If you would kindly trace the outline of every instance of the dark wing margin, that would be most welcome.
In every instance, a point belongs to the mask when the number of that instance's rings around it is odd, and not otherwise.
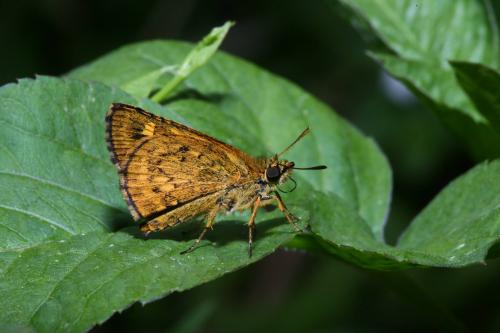
[[[144,128],[139,120],[134,121],[135,125],[132,125],[132,117],[129,116],[133,113],[138,113],[144,116],[144,121],[155,116],[139,108],[125,104],[117,103],[113,103],[110,107],[106,115],[105,120],[106,127],[105,136],[108,150],[110,154],[111,161],[117,169],[120,177],[120,189],[134,220],[139,220],[143,218],[138,209],[127,188],[127,181],[126,166],[129,162],[131,153],[132,154],[148,141],[141,132]],[[120,115],[125,119],[118,119]]]

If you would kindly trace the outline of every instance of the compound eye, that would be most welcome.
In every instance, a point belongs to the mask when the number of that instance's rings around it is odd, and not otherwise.
[[[277,166],[271,166],[273,167],[268,167],[266,170],[266,177],[269,182],[273,182],[274,183],[279,181],[281,175],[281,171],[279,167]]]

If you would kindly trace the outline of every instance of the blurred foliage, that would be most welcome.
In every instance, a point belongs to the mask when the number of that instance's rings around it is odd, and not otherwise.
[[[0,80],[2,84],[34,73],[60,75],[117,47],[134,41],[157,38],[172,38],[196,41],[211,28],[229,19],[238,21],[222,49],[244,58],[297,83],[326,102],[376,140],[389,158],[394,171],[394,200],[386,237],[392,243],[410,220],[441,188],[472,165],[469,155],[434,115],[396,82],[388,77],[364,52],[365,46],[348,22],[322,2],[289,1],[285,7],[280,2],[256,1],[247,4],[228,1],[64,1],[47,0],[34,2],[1,2],[0,7],[0,41],[6,50],[0,54]],[[500,273],[499,260],[489,260],[488,265],[456,270],[432,269],[399,273],[377,273],[360,269],[329,258],[293,252],[281,251],[255,265],[184,293],[177,293],[145,307],[138,304],[91,331],[96,332],[133,332],[137,331],[164,332],[174,329],[185,332],[281,331],[287,329],[293,332],[332,331],[363,332],[404,330],[410,332],[435,331],[458,331],[462,325],[475,332],[497,332],[500,328],[497,281]],[[493,2],[498,17],[500,3]]]
[[[362,0],[331,0],[330,3],[340,9],[365,38],[370,46],[370,56],[376,60],[392,75],[400,80],[439,116],[441,120],[457,134],[473,156],[478,159],[500,157],[500,136],[491,125],[485,114],[478,111],[457,80],[455,68],[449,64],[453,61],[469,62],[483,65],[494,70],[500,66],[500,38],[495,16],[490,0],[478,1],[461,0],[425,1],[402,0],[393,2]]]

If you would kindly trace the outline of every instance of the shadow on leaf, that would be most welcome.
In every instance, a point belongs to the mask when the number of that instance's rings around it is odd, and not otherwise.
[[[193,241],[197,239],[203,227],[203,222],[199,219],[195,219],[165,230],[147,235],[144,235],[137,226],[131,226],[120,230],[120,232],[124,232],[136,238],[145,240],[154,239],[166,239],[180,242]],[[208,231],[204,239],[222,245],[235,241],[248,241],[248,229],[245,223],[240,220],[224,220],[215,223],[213,230]],[[264,237],[270,233],[279,232],[283,232],[272,230],[286,222],[285,218],[275,218],[256,223],[256,227],[254,233],[254,238],[258,241],[259,237]],[[295,232],[291,227],[289,232]]]
[[[129,227],[133,222],[132,218],[129,212],[123,210],[119,210],[114,208],[108,208],[105,213],[105,217],[104,221],[110,232],[115,232],[125,228]]]
[[[178,101],[183,100],[187,100],[191,99],[203,101],[215,104],[220,104],[227,94],[216,93],[204,94],[194,89],[189,88],[180,91],[177,93],[166,99],[159,104],[166,105]],[[157,92],[153,91],[150,95],[154,95]]]

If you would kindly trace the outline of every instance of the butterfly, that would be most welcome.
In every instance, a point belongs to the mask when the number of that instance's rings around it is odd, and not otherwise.
[[[275,203],[286,219],[299,233],[301,230],[296,223],[297,218],[289,212],[278,191],[280,185],[289,180],[293,170],[315,170],[326,169],[323,165],[306,168],[299,168],[293,163],[279,158],[310,131],[308,127],[287,147],[280,153],[267,158],[255,158],[232,146],[177,122],[155,115],[135,106],[118,103],[112,103],[106,116],[106,139],[111,158],[118,171],[121,191],[135,221],[142,221],[141,230],[147,234],[177,225],[200,215],[205,215],[205,226],[197,239],[184,253],[193,251],[212,227],[218,214],[242,210],[251,209],[251,215],[248,224],[248,254],[252,255],[255,220],[259,207]]]

